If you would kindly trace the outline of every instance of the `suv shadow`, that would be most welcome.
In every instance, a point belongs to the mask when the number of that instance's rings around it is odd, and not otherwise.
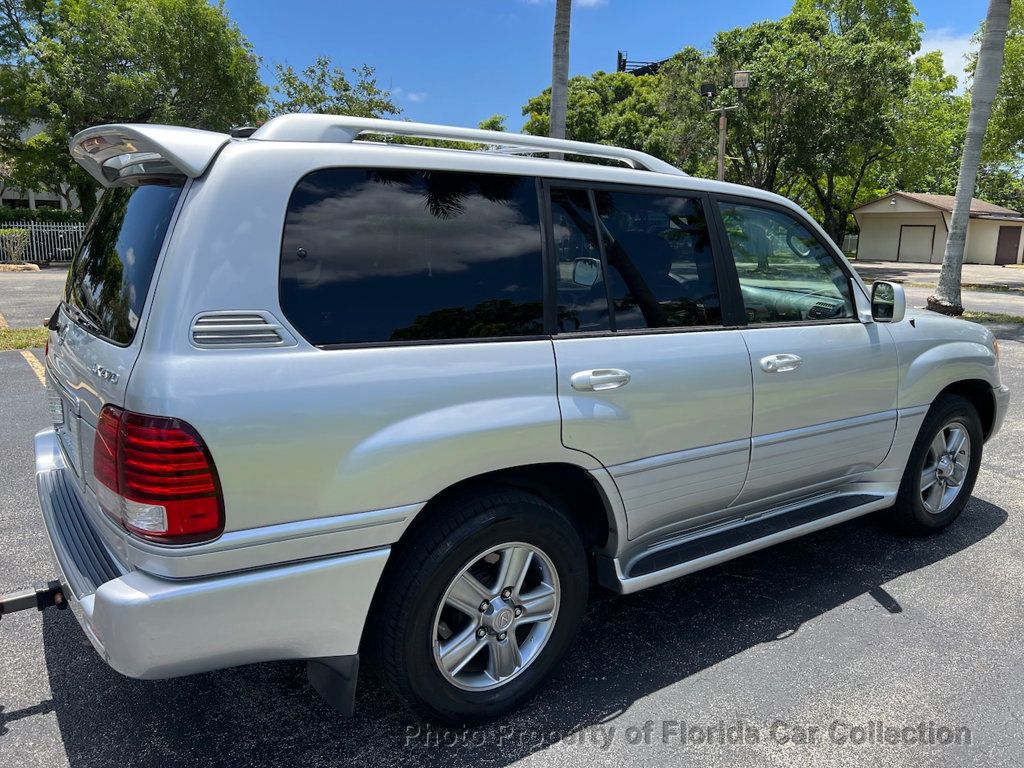
[[[112,763],[165,768],[170,765],[395,765],[401,763],[448,768],[459,763],[506,765],[542,748],[542,744],[510,741],[507,734],[521,732],[557,733],[564,737],[618,716],[639,699],[757,645],[790,636],[805,623],[867,592],[892,614],[903,610],[881,585],[900,576],[938,562],[985,539],[1008,519],[1005,510],[974,497],[958,522],[940,535],[913,540],[885,532],[872,518],[862,518],[624,598],[594,591],[580,637],[557,675],[532,703],[503,720],[473,731],[448,731],[449,738],[475,738],[480,748],[432,748],[422,734],[429,732],[444,742],[444,727],[418,722],[387,695],[371,674],[362,674],[355,718],[342,720],[307,686],[303,663],[262,664],[163,682],[134,681],[120,676],[100,661],[70,614],[53,612],[44,613],[44,643],[56,716],[71,767]]]

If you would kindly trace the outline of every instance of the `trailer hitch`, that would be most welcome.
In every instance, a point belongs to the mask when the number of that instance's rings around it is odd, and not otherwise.
[[[35,582],[32,588],[6,594],[0,594],[0,620],[7,614],[34,608],[41,611],[49,607],[55,607],[59,609],[67,609],[67,602],[59,581],[54,580],[47,582]]]

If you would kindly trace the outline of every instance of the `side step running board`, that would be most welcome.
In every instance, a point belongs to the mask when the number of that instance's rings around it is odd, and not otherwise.
[[[816,502],[773,514],[769,514],[716,531],[697,534],[642,555],[631,562],[623,574],[621,561],[608,559],[603,566],[613,566],[614,575],[605,571],[603,582],[613,581],[619,592],[631,593],[799,536],[831,526],[890,505],[894,498],[888,494],[853,494],[831,496]]]

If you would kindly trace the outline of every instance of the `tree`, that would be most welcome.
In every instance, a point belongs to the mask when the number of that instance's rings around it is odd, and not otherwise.
[[[957,92],[957,77],[946,72],[941,52],[935,51],[918,57],[914,62],[914,74],[907,97],[896,109],[896,128],[893,152],[883,160],[873,174],[872,184],[884,191],[905,191],[952,195],[955,189],[969,110],[969,97]]]
[[[982,161],[984,165],[1000,164],[1010,158],[1015,158],[1024,155],[1024,2],[1011,6],[1004,52],[1002,72],[993,105],[982,155]],[[977,68],[977,56],[971,62],[971,69]]]
[[[495,114],[481,121],[478,125],[479,128],[485,130],[490,130],[502,132],[506,131],[506,120],[507,116],[502,114]]]
[[[37,161],[58,179],[73,184],[87,214],[95,202],[95,182],[71,160],[66,148],[72,135],[89,126],[115,122],[158,122],[221,130],[253,119],[267,92],[258,75],[259,61],[247,39],[226,15],[222,4],[211,5],[207,0],[4,0],[0,5],[0,89],[0,110],[5,115],[0,131],[0,150],[12,157],[27,151],[23,136],[39,133]]]
[[[848,18],[842,33],[837,35],[827,25],[823,34],[820,13],[802,16],[800,23],[806,26],[808,39],[797,49],[808,61],[807,80],[796,107],[797,120],[805,126],[794,134],[794,164],[811,191],[824,229],[837,242],[841,241],[848,228],[852,210],[864,200],[865,186],[871,170],[894,151],[897,138],[896,121],[898,107],[908,91],[912,70],[909,55],[919,44],[914,40],[888,39],[879,35],[877,26],[868,16],[850,26]]]
[[[298,72],[289,64],[275,64],[277,81],[272,91],[278,97],[269,99],[266,110],[269,116],[297,112],[307,112],[325,114],[341,114],[373,118],[400,115],[401,110],[393,101],[390,92],[377,86],[374,67],[367,65],[351,69],[355,81],[351,83],[342,68],[333,66],[331,57],[319,56],[313,64]]]
[[[870,172],[894,150],[897,133],[895,126],[897,109],[909,87],[912,70],[910,55],[919,45],[919,26],[911,22],[914,7],[906,0],[879,0],[868,3],[797,0],[793,13],[778,21],[761,22],[715,35],[712,52],[706,56],[686,49],[663,69],[664,104],[670,141],[686,151],[674,160],[679,164],[692,164],[694,148],[707,155],[712,126],[697,93],[701,81],[716,83],[721,104],[736,103],[738,96],[730,87],[731,73],[738,68],[752,70],[751,87],[743,97],[741,108],[730,114],[727,179],[795,197],[819,216],[828,234],[840,241],[847,229],[852,209],[873,191]]]
[[[952,216],[936,293],[928,298],[928,308],[945,314],[958,315],[963,313],[961,294],[961,274],[971,201],[974,194],[985,135],[1001,74],[1010,10],[1010,0],[990,0],[981,47],[978,56],[971,96],[971,107]]]
[[[552,53],[552,76],[549,132],[552,138],[566,138],[566,119],[568,95],[569,47],[570,37],[571,0],[556,0]]]
[[[567,86],[567,115],[562,137],[585,142],[606,143],[640,150],[661,156],[667,153],[662,139],[664,115],[661,111],[657,77],[651,76],[636,76],[626,73],[607,73],[599,71],[592,75],[572,77]],[[535,135],[555,135],[551,125],[552,89],[547,89],[531,99],[523,108],[523,115],[528,118],[523,131]]]

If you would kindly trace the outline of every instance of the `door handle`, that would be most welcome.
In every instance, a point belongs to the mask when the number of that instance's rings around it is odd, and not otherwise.
[[[619,369],[596,369],[576,372],[571,377],[571,385],[573,389],[580,391],[601,391],[619,388],[628,384],[631,379],[629,372]]]
[[[787,372],[795,370],[802,365],[802,358],[794,354],[782,353],[763,357],[760,361],[760,365],[763,371],[767,373],[776,373]]]

